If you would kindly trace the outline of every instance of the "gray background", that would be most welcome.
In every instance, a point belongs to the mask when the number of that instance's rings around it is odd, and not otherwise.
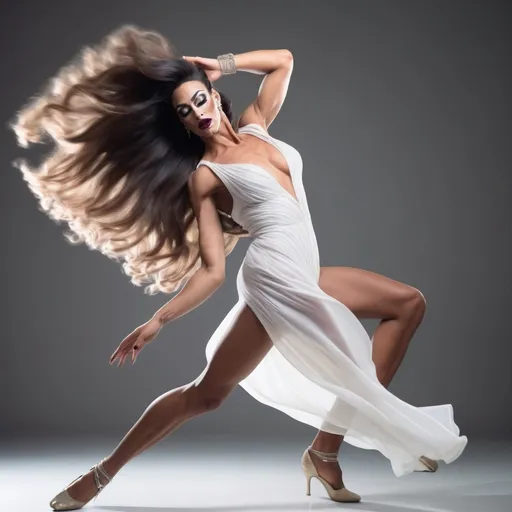
[[[296,147],[304,158],[304,181],[319,242],[322,265],[353,266],[375,271],[419,288],[427,298],[428,312],[390,389],[414,406],[453,403],[456,422],[469,437],[511,438],[512,350],[509,331],[511,278],[510,227],[511,158],[509,148],[511,132],[510,3],[494,1],[320,1],[304,3],[288,1],[143,2],[127,0],[103,2],[12,2],[1,7],[2,90],[0,117],[6,124],[18,107],[85,44],[94,43],[121,24],[130,23],[162,32],[185,54],[211,57],[230,51],[236,53],[259,49],[288,48],[295,54],[295,67],[287,99],[270,133]],[[228,259],[227,282],[206,304],[164,328],[134,366],[110,367],[107,360],[122,339],[171,297],[162,295],[150,297],[129,283],[120,266],[99,253],[67,244],[59,227],[37,209],[36,201],[11,162],[15,157],[38,155],[16,147],[13,134],[5,128],[0,134],[2,167],[0,235],[2,242],[2,337],[0,410],[2,436],[123,435],[151,401],[165,391],[191,381],[205,367],[204,347],[209,337],[236,300],[235,277],[249,241],[243,240]],[[238,388],[219,410],[195,419],[180,428],[180,435],[200,436],[207,433],[280,439],[315,431],[279,412],[263,405]],[[232,98],[236,115],[254,98],[262,77],[241,73],[214,84]],[[370,333],[377,321],[364,321]]]

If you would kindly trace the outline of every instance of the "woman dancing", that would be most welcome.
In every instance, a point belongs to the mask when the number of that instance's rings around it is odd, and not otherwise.
[[[123,466],[193,417],[218,408],[238,384],[258,400],[318,429],[318,433],[301,458],[309,496],[311,477],[318,478],[333,501],[360,501],[360,496],[345,487],[336,455],[343,440],[361,448],[378,450],[389,459],[395,475],[401,476],[416,470],[436,470],[438,461],[453,462],[468,443],[454,422],[451,404],[417,408],[402,401],[386,390],[424,313],[425,299],[417,289],[376,274],[355,268],[320,267],[317,243],[302,182],[302,159],[297,149],[269,135],[268,129],[284,102],[293,68],[292,54],[286,50],[264,50],[222,55],[217,58],[181,57],[160,34],[125,25],[106,37],[98,47],[87,47],[76,61],[62,69],[44,92],[22,109],[13,127],[21,145],[37,142],[47,133],[57,146],[35,173],[24,160],[17,163],[44,211],[56,221],[67,221],[72,231],[66,235],[73,244],[82,242],[120,261],[134,284],[148,283],[146,294],[179,292],[147,321],[126,337],[112,355],[109,363],[135,362],[142,349],[155,338],[165,323],[181,317],[204,302],[224,283],[226,258],[242,235],[252,240],[237,277],[238,301],[210,338],[206,347],[207,365],[196,379],[155,399],[111,453],[61,491],[49,503],[54,510],[76,510],[94,498]],[[238,70],[264,75],[256,98],[233,123],[229,100],[211,83]],[[358,318],[380,318],[380,323],[371,341]]]

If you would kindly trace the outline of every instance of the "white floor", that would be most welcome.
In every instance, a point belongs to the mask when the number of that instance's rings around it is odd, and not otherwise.
[[[376,452],[359,450],[347,445],[342,447],[340,458],[347,487],[362,495],[363,501],[357,504],[340,504],[330,501],[318,480],[312,479],[312,496],[305,496],[306,482],[300,467],[300,457],[307,444],[295,441],[284,443],[230,441],[226,439],[199,442],[167,439],[126,465],[94,501],[83,510],[121,512],[170,512],[225,511],[258,512],[321,510],[337,509],[379,512],[512,512],[512,443],[484,442],[471,442],[462,456],[450,465],[441,464],[438,473],[416,473],[400,478],[394,476],[386,459]],[[108,453],[116,442],[77,440],[73,442],[45,441],[34,443],[8,441],[0,444],[0,512],[37,512],[51,510],[48,503],[54,494]]]

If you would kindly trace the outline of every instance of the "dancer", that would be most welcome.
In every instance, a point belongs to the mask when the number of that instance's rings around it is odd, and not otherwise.
[[[210,297],[224,282],[225,259],[242,235],[253,238],[237,277],[238,301],[212,335],[206,346],[207,365],[196,379],[155,399],[112,452],[51,499],[50,506],[55,510],[79,509],[96,496],[123,466],[191,418],[217,408],[238,384],[256,399],[320,430],[301,456],[309,495],[311,477],[318,478],[334,501],[358,501],[362,498],[345,487],[336,455],[342,440],[362,448],[378,450],[388,458],[396,477],[418,470],[436,470],[438,460],[453,462],[468,443],[454,422],[452,406],[415,407],[402,401],[386,389],[403,358],[409,341],[423,317],[425,302],[421,293],[412,287],[364,270],[339,267],[321,268],[315,234],[302,181],[302,158],[294,147],[269,135],[268,129],[284,102],[293,68],[293,57],[288,50],[263,50],[211,58],[181,57],[160,34],[125,25],[110,35],[97,48],[86,48],[78,61],[62,69],[46,91],[21,110],[13,127],[22,146],[49,134],[58,146],[35,173],[23,160],[17,164],[49,217],[69,223],[71,243],[83,242],[109,256],[123,261],[123,268],[136,286],[149,281],[146,293],[178,292],[170,301],[124,339],[111,356],[110,363],[135,362],[143,347],[155,339],[164,324],[191,311]],[[264,76],[256,98],[233,124],[229,100],[211,85],[218,79],[241,70]],[[358,318],[381,318],[372,342]]]

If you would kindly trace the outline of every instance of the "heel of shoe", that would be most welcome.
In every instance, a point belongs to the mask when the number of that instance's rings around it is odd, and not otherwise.
[[[306,480],[306,495],[311,496],[311,480],[314,476],[321,482],[328,494],[330,499],[337,502],[358,502],[361,500],[361,496],[348,490],[344,485],[342,480],[341,485],[343,486],[339,489],[335,489],[324,479],[319,475],[309,453],[309,447],[304,453],[302,457],[301,464]]]
[[[309,496],[311,495],[311,480],[312,476],[310,475],[306,475],[306,495]]]

